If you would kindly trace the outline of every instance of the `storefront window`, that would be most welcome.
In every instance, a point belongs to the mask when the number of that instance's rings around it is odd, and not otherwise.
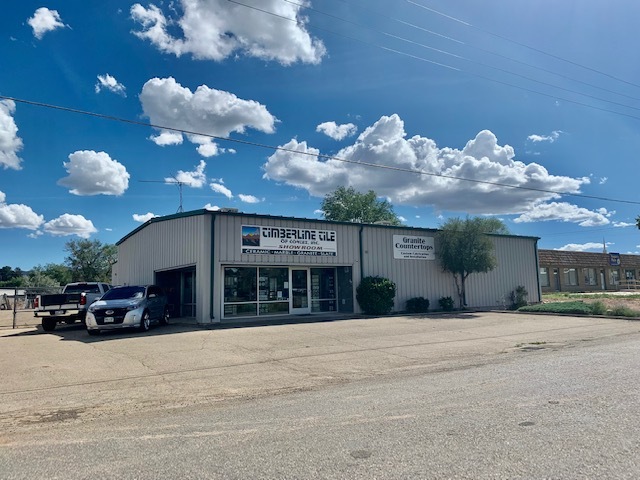
[[[539,271],[539,275],[541,286],[546,287],[550,286],[550,282],[549,278],[548,269],[547,267],[540,267]]]
[[[257,300],[257,268],[253,267],[228,267],[224,269],[224,302],[252,302]]]
[[[635,270],[625,270],[625,277],[627,281],[631,280],[635,280]]]
[[[311,312],[327,312],[336,311],[337,303],[336,275],[335,268],[311,268]]]
[[[288,268],[276,267],[265,268],[261,267],[259,270],[259,315],[289,314],[289,296],[288,273]]]
[[[289,314],[289,300],[288,267],[278,267],[260,268],[254,267],[225,267],[224,272],[224,318],[248,316],[283,314]]]
[[[586,285],[593,286],[597,285],[597,281],[596,272],[594,268],[584,268],[583,270],[584,280],[584,284]]]
[[[564,272],[564,284],[569,286],[573,286],[578,285],[578,283],[577,272],[575,268],[565,268],[563,274]]]
[[[620,281],[620,270],[618,269],[610,269],[610,284],[613,285],[618,285]]]

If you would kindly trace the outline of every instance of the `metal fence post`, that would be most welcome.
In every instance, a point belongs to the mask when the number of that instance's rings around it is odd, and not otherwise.
[[[13,312],[13,317],[12,328],[16,330],[17,320],[17,301],[18,289],[16,286],[14,290]]]

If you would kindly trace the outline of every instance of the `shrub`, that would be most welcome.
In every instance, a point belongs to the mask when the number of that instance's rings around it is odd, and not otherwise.
[[[441,297],[438,302],[441,309],[441,310],[446,311],[453,311],[454,307],[454,300],[449,296],[445,297]]]
[[[415,297],[410,299],[406,303],[406,309],[407,313],[425,313],[428,311],[430,303],[429,300],[422,297]]]
[[[370,276],[364,278],[356,290],[356,298],[360,306],[365,313],[377,315],[389,313],[393,308],[396,291],[396,286],[394,282],[386,278],[375,276]]]
[[[527,300],[528,292],[524,286],[521,285],[516,287],[514,291],[511,292],[510,297],[512,304],[511,306],[514,311],[528,304]]]
[[[620,305],[614,307],[611,312],[611,315],[615,316],[630,317],[640,317],[640,312],[634,310],[630,308],[625,306]]]
[[[597,315],[605,315],[607,312],[607,308],[605,304],[601,301],[597,301],[590,304],[592,314]]]
[[[544,312],[549,313],[572,314],[581,314],[590,315],[592,312],[590,305],[580,301],[574,301],[572,302],[558,302],[541,304],[525,306],[518,309],[518,311],[525,312]]]

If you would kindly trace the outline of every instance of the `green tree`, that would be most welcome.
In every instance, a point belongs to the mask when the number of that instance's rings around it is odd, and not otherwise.
[[[116,262],[117,250],[115,245],[101,243],[99,240],[71,240],[65,243],[65,250],[70,254],[66,257],[65,262],[71,273],[71,281],[102,281],[109,282],[111,278],[112,265]]]
[[[450,219],[442,225],[440,230],[437,234],[437,242],[436,255],[444,271],[453,275],[459,299],[460,309],[466,305],[466,280],[471,273],[483,273],[493,270],[497,264],[493,251],[493,244],[487,234],[492,233],[506,234],[508,231],[505,225],[499,219],[478,217],[467,219],[454,218]]]
[[[49,277],[55,279],[59,285],[65,285],[71,282],[71,271],[69,267],[65,265],[61,264],[50,263],[42,267],[42,272]]]
[[[27,287],[56,287],[61,286],[57,279],[51,277],[42,272],[44,271],[35,267],[31,272],[22,286]]]
[[[364,223],[369,223],[384,222],[394,226],[402,224],[393,210],[393,206],[387,200],[378,200],[375,192],[371,190],[366,194],[358,192],[352,187],[346,188],[342,186],[331,193],[326,195],[323,200],[321,208],[324,213],[325,220]]]

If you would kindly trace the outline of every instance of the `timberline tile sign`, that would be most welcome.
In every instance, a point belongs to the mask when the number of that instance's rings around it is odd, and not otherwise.
[[[248,254],[295,255],[318,256],[336,256],[337,250],[336,232],[329,230],[306,229],[289,227],[257,226],[242,225],[241,240],[241,252]]]
[[[430,260],[435,260],[434,239],[433,237],[429,237],[402,235],[393,235],[393,243],[394,259]]]

